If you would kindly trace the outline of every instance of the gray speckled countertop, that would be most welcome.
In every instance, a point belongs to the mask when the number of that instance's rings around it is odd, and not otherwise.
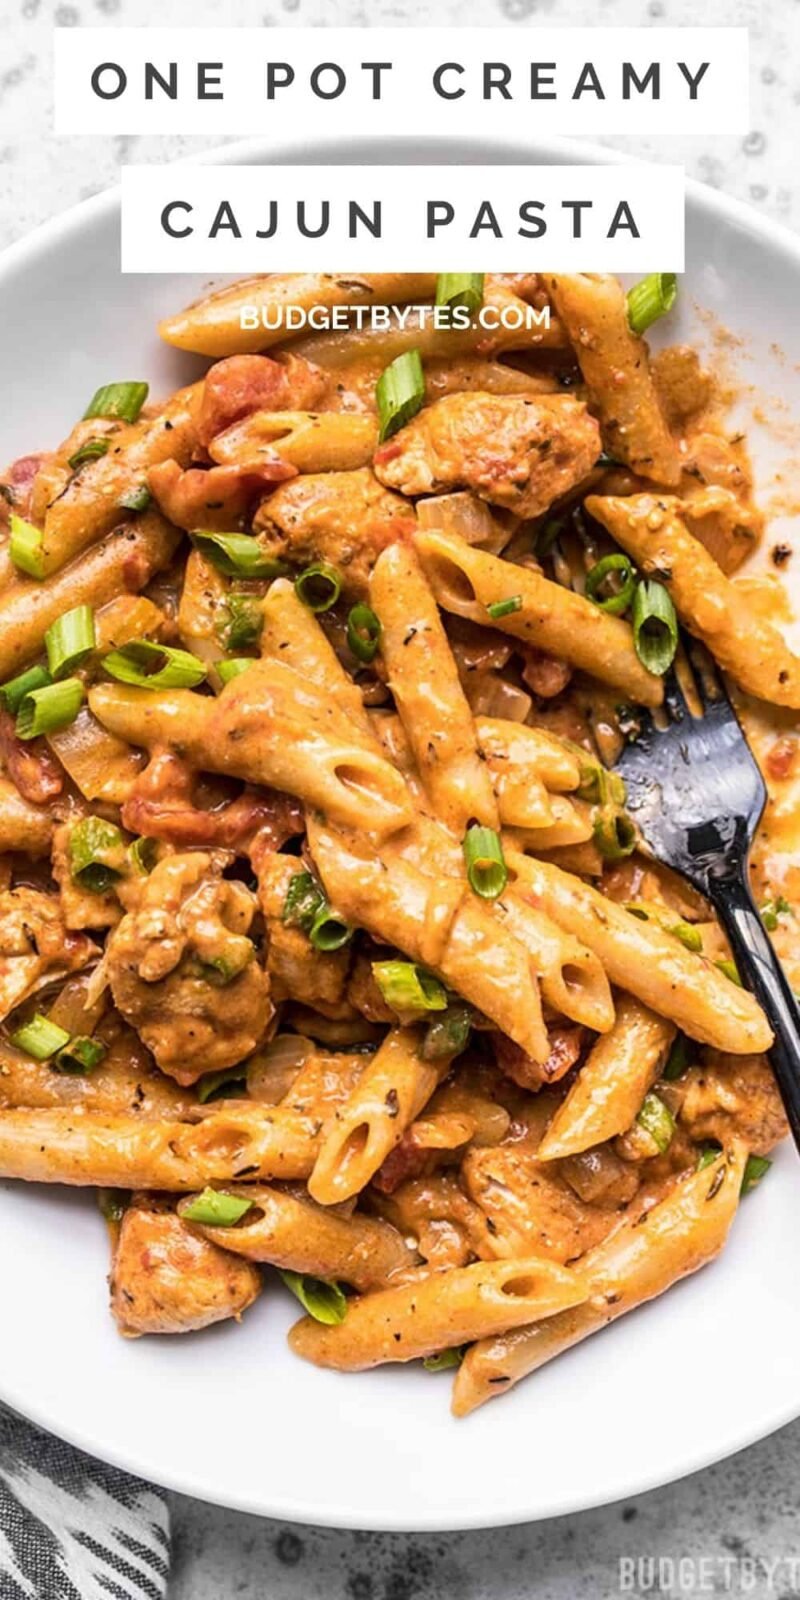
[[[173,1497],[176,1562],[169,1600],[444,1600],[518,1600],[535,1593],[539,1600],[602,1600],[621,1593],[772,1595],[781,1600],[800,1594],[800,1542],[797,1537],[797,1508],[800,1501],[800,1422],[714,1469],[620,1506],[502,1532],[415,1536],[345,1533],[283,1526]],[[800,0],[655,0],[443,0],[435,7],[426,0],[227,0],[225,7],[203,0],[104,0],[0,0],[0,243],[10,242],[52,214],[116,181],[119,161],[167,159],[201,148],[204,140],[184,138],[53,139],[50,106],[50,28],[54,24],[280,24],[459,22],[642,24],[747,23],[751,29],[753,93],[751,131],[744,137],[635,143],[637,154],[685,162],[689,174],[738,197],[791,226],[800,227],[800,194],[796,181],[800,95]]]

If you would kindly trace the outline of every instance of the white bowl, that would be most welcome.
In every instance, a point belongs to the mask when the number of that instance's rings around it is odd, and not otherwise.
[[[120,1340],[107,1310],[105,1231],[91,1194],[8,1183],[0,1184],[0,1280],[5,1286],[0,1324],[0,1395],[9,1405],[91,1453],[185,1493],[252,1512],[318,1524],[398,1530],[449,1529],[511,1523],[573,1511],[638,1492],[697,1469],[763,1436],[800,1413],[800,1296],[795,1225],[800,1205],[800,1166],[787,1146],[761,1189],[744,1203],[724,1256],[710,1268],[555,1362],[506,1397],[459,1423],[449,1416],[450,1379],[411,1366],[343,1377],[305,1365],[288,1353],[284,1337],[294,1313],[286,1295],[267,1291],[239,1328],[231,1323],[188,1338]],[[2,459],[57,443],[102,381],[147,378],[158,395],[202,368],[158,344],[156,320],[203,290],[197,279],[119,275],[118,196],[112,192],[79,207],[8,250],[0,263],[6,405],[0,445]],[[796,330],[800,280],[800,241],[712,191],[693,186],[687,204],[687,278],[668,336],[710,340],[705,308],[745,343],[725,346],[725,365],[788,407],[782,419],[800,414],[800,341]],[[359,143],[295,151],[297,160],[609,160],[611,154],[551,141],[527,148],[394,141],[380,148]],[[760,425],[751,435],[763,486],[793,447]],[[250,142],[213,153],[216,161],[274,160],[275,150]]]

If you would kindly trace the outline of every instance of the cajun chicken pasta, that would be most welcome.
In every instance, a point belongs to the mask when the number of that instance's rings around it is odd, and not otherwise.
[[[260,1295],[294,1294],[304,1311],[289,1337],[297,1356],[343,1371],[408,1360],[454,1371],[453,1410],[461,1416],[715,1257],[786,1127],[768,1060],[771,1032],[704,900],[646,854],[614,764],[645,713],[658,718],[668,670],[689,671],[680,629],[702,641],[724,670],[771,792],[752,867],[763,917],[791,974],[795,933],[800,667],[766,601],[737,571],[762,538],[743,437],[727,429],[713,374],[686,345],[650,351],[643,334],[676,298],[675,279],[655,274],[627,292],[610,276],[383,275],[361,279],[265,277],[216,292],[163,323],[163,339],[210,362],[204,378],[153,401],[140,374],[108,376],[60,444],[11,463],[0,483],[0,1177],[94,1187],[111,1232],[111,1311],[123,1336],[188,1332],[246,1314]],[[291,337],[274,332],[283,306],[438,305],[441,317]],[[446,327],[449,308],[516,310],[497,327]],[[261,306],[270,334],[242,330],[243,301]],[[550,304],[549,328],[524,315]]]

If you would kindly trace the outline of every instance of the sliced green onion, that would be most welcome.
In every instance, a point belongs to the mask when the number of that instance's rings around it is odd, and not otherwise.
[[[606,768],[598,761],[594,759],[580,746],[569,742],[569,747],[580,761],[580,780],[577,794],[579,798],[601,805],[609,803],[623,808],[627,798],[625,782],[620,774]]]
[[[636,1120],[639,1125],[650,1135],[657,1147],[659,1153],[664,1153],[671,1143],[675,1130],[675,1121],[667,1105],[655,1093],[649,1093],[645,1098]]]
[[[67,461],[71,469],[75,470],[92,460],[99,459],[106,455],[110,446],[110,440],[106,438],[93,438],[86,441]]]
[[[521,595],[515,595],[505,599],[491,603],[486,607],[487,615],[493,620],[497,620],[521,610],[523,602]]]
[[[10,530],[9,553],[12,563],[20,570],[37,579],[42,579],[44,575],[43,552],[43,536],[42,531],[12,511],[9,522]]]
[[[233,982],[245,969],[253,958],[254,948],[251,941],[242,938],[241,942],[237,940],[230,953],[189,964],[193,968],[192,975],[199,976],[206,982],[223,988]]]
[[[223,684],[226,685],[253,664],[253,657],[240,657],[221,660],[214,663],[218,675]]]
[[[428,1024],[422,1046],[421,1052],[423,1059],[431,1061],[452,1058],[462,1053],[469,1041],[473,1018],[472,1008],[465,1004],[453,1004]]]
[[[464,308],[471,312],[477,311],[483,301],[484,289],[484,273],[444,273],[438,275],[434,302],[438,306],[448,306],[452,308]]]
[[[308,871],[301,871],[294,874],[290,880],[282,912],[283,925],[299,927],[304,932],[309,933],[316,919],[327,910],[327,900],[321,888],[314,877]]]
[[[148,875],[156,863],[158,851],[158,842],[155,838],[145,836],[134,839],[129,848],[128,855],[134,873],[141,876]]]
[[[230,650],[246,649],[257,644],[263,630],[264,620],[262,608],[258,597],[233,591],[227,596],[226,607],[229,617],[226,639],[226,648]]]
[[[152,495],[146,484],[142,484],[128,492],[118,501],[119,508],[136,513],[145,511],[151,503]]]
[[[314,613],[322,613],[331,608],[339,598],[342,586],[341,574],[332,566],[323,562],[317,562],[304,569],[295,580],[295,589],[298,597],[306,607]]]
[[[70,1038],[69,1033],[37,1012],[28,1023],[12,1035],[12,1043],[19,1049],[39,1061],[47,1060],[68,1045]]]
[[[199,531],[191,535],[193,543],[200,554],[225,575],[243,578],[273,578],[284,574],[287,569],[284,563],[264,555],[262,548],[255,536],[242,533],[218,533],[211,531]]]
[[[84,419],[98,417],[118,419],[132,423],[137,420],[149,393],[149,385],[145,382],[119,382],[106,385],[97,390],[84,413]]]
[[[320,910],[312,923],[309,933],[311,945],[320,952],[331,953],[345,946],[353,937],[354,929],[342,918],[337,915],[326,903]]]
[[[548,555],[564,530],[565,524],[565,517],[559,516],[548,520],[536,533],[534,539],[534,548],[536,556],[541,560]]]
[[[350,651],[361,663],[368,664],[372,662],[378,650],[381,634],[381,625],[377,616],[370,606],[363,602],[359,602],[350,609],[347,621],[347,641]]]
[[[420,353],[416,348],[401,354],[383,371],[376,384],[376,400],[379,422],[379,443],[384,442],[413,418],[423,405],[425,393],[425,380]]]
[[[783,896],[779,896],[775,899],[766,902],[759,910],[764,927],[771,932],[777,929],[780,917],[793,914],[791,904]],[[4,692],[0,689],[0,694]]]
[[[44,640],[51,677],[56,681],[71,675],[86,661],[96,647],[96,639],[93,608],[88,605],[80,605],[63,614],[46,631]]]
[[[69,862],[72,880],[91,893],[105,894],[122,875],[125,863],[126,850],[122,833],[116,825],[98,816],[89,816],[78,822],[71,832],[69,840]]]
[[[721,973],[733,983],[742,988],[742,981],[736,965],[734,961],[729,959],[719,959],[713,963]]]
[[[716,1161],[722,1153],[722,1147],[717,1143],[707,1143],[700,1148],[697,1158],[695,1171],[699,1172],[705,1169]]]
[[[646,669],[655,675],[663,676],[672,664],[678,646],[678,623],[674,605],[666,587],[657,581],[643,579],[638,583],[633,600],[632,619],[636,654]]]
[[[372,972],[382,995],[388,1006],[399,1013],[412,1012],[443,1011],[447,1006],[447,995],[444,987],[438,979],[417,964],[398,960],[371,963]]]
[[[676,937],[690,952],[700,954],[703,948],[702,936],[698,928],[684,921],[666,927],[664,930]]]
[[[67,678],[56,684],[50,684],[26,693],[20,702],[16,723],[16,732],[19,738],[26,740],[57,731],[73,722],[84,699],[85,691],[83,683],[77,678]]]
[[[202,1192],[191,1200],[180,1212],[182,1219],[202,1225],[224,1227],[234,1225],[251,1209],[253,1202],[206,1186]]]
[[[593,836],[596,847],[605,860],[618,861],[626,858],[634,852],[637,842],[636,829],[627,811],[609,803],[597,808],[594,815],[593,828]]]
[[[690,1059],[689,1043],[685,1035],[679,1032],[672,1045],[666,1063],[661,1073],[661,1077],[666,1081],[674,1081],[681,1077],[688,1068]]]
[[[437,1372],[459,1367],[463,1360],[466,1346],[458,1346],[443,1350],[423,1359],[423,1365],[426,1371]]]
[[[21,702],[25,695],[35,690],[49,685],[51,681],[49,674],[43,666],[36,665],[0,686],[0,698],[6,710],[14,716],[17,712]]]
[[[205,1074],[196,1084],[197,1099],[203,1105],[214,1098],[221,1097],[218,1092],[222,1089],[229,1089],[239,1085],[245,1086],[246,1080],[240,1063],[232,1067],[215,1072]]]
[[[636,585],[636,575],[634,567],[629,557],[621,553],[614,553],[605,556],[590,569],[585,578],[585,594],[601,610],[612,615],[620,615],[626,611],[633,599]],[[603,598],[598,598],[598,592],[606,581],[611,573],[620,573],[621,586],[619,590],[608,594]]]
[[[54,1064],[55,1068],[62,1073],[72,1075],[89,1075],[101,1062],[107,1051],[106,1045],[97,1039],[85,1036],[73,1036],[65,1046],[57,1053]]]
[[[124,1190],[104,1187],[100,1187],[96,1190],[98,1207],[105,1221],[109,1223],[120,1223],[128,1206],[130,1197],[129,1192]]]
[[[338,1283],[291,1271],[279,1269],[280,1276],[286,1286],[315,1321],[327,1325],[340,1325],[346,1317],[348,1305],[346,1297]]]
[[[672,273],[650,273],[629,290],[627,296],[627,310],[629,326],[634,334],[641,335],[658,319],[672,309],[677,299],[677,276]]]
[[[462,846],[470,887],[482,898],[495,899],[502,893],[507,883],[508,873],[499,836],[495,830],[474,823],[467,831]]]
[[[743,1196],[752,1191],[760,1182],[772,1165],[771,1161],[764,1157],[749,1155],[746,1162],[742,1180],[740,1192]]]
[[[131,641],[103,658],[103,667],[110,676],[123,683],[139,687],[156,688],[194,687],[206,678],[206,668],[199,659],[185,650],[165,646],[145,639]]]

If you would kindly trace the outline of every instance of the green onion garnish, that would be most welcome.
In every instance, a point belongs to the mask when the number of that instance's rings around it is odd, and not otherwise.
[[[68,611],[58,618],[46,632],[44,640],[50,674],[55,681],[71,675],[88,659],[96,645],[96,640],[93,609],[88,605],[81,605]]]
[[[579,798],[601,805],[610,803],[616,806],[624,807],[627,797],[625,782],[619,773],[610,770],[594,759],[581,746],[570,744],[570,747],[581,763],[579,787],[576,792]]]
[[[410,421],[423,405],[425,393],[425,380],[420,353],[416,348],[401,354],[383,371],[376,384],[376,400],[379,422],[379,442],[383,442]]]
[[[381,624],[376,614],[368,604],[359,601],[349,612],[347,622],[347,641],[350,651],[361,663],[368,664],[372,662],[378,650],[381,634]]]
[[[196,1084],[197,1099],[202,1104],[220,1096],[220,1090],[226,1090],[240,1085],[244,1087],[246,1080],[240,1063],[232,1067],[204,1075]]]
[[[49,684],[26,693],[20,702],[16,722],[16,732],[18,737],[25,740],[55,732],[73,722],[83,701],[85,693],[83,682],[76,678],[67,678],[56,684]]]
[[[622,553],[614,553],[605,556],[592,567],[586,575],[585,584],[585,594],[601,610],[612,615],[620,615],[625,612],[633,599],[636,583],[635,569],[629,557]],[[597,593],[612,573],[620,574],[621,587],[601,598]]]
[[[508,598],[491,603],[486,607],[487,615],[494,621],[521,610],[523,602],[521,595],[515,595]]]
[[[34,525],[12,512],[10,516],[10,531],[9,552],[12,563],[20,570],[37,579],[42,579],[44,575],[43,554],[43,534]]]
[[[593,822],[593,836],[595,845],[604,859],[611,861],[619,861],[631,855],[636,848],[637,836],[635,827],[628,813],[611,802],[597,808]]]
[[[107,385],[97,390],[84,413],[84,419],[98,417],[118,419],[131,423],[137,420],[148,395],[149,385],[144,382],[121,382]]]
[[[459,273],[449,274],[438,274],[434,303],[438,306],[448,306],[452,308],[464,308],[472,313],[478,310],[482,302],[484,293],[484,273]]]
[[[666,927],[666,931],[676,937],[690,952],[701,954],[703,949],[702,936],[698,928],[684,921]]]
[[[771,1161],[764,1157],[749,1155],[747,1159],[743,1175],[740,1192],[743,1196],[752,1191],[760,1182],[772,1165]]]
[[[387,1005],[399,1013],[412,1012],[442,1011],[447,1008],[447,993],[440,981],[418,964],[399,960],[371,963],[373,976]]]
[[[54,1064],[56,1070],[69,1075],[88,1075],[99,1065],[106,1053],[107,1047],[101,1041],[85,1036],[73,1036],[65,1046],[57,1053]]]
[[[338,1325],[343,1322],[347,1313],[347,1300],[338,1283],[286,1270],[279,1269],[280,1276],[286,1286],[298,1300],[309,1315],[317,1322],[328,1325]]]
[[[198,658],[186,651],[142,639],[131,641],[103,658],[103,667],[110,676],[123,683],[139,687],[158,688],[194,687],[206,678],[206,668]]]
[[[458,1346],[443,1350],[425,1358],[422,1363],[426,1371],[437,1372],[459,1367],[463,1360],[466,1346]]]
[[[639,1125],[650,1135],[657,1147],[659,1153],[664,1153],[669,1146],[675,1131],[675,1122],[671,1112],[665,1103],[655,1093],[649,1093],[645,1098],[636,1120]]]
[[[771,932],[777,929],[780,917],[793,914],[791,905],[784,896],[779,896],[775,899],[765,902],[759,910],[764,927]],[[1,695],[4,690],[0,690]]]
[[[629,290],[627,296],[627,309],[629,326],[634,334],[641,335],[659,318],[669,312],[675,304],[677,297],[677,276],[672,273],[650,273]]]
[[[98,816],[89,816],[78,822],[71,832],[69,840],[69,862],[72,879],[88,892],[105,895],[124,872],[126,850],[122,833],[116,825]]]
[[[263,612],[259,599],[251,594],[233,591],[228,594],[225,604],[225,616],[215,630],[227,649],[232,650],[245,649],[257,644],[263,629]]]
[[[467,1005],[455,1003],[449,1007],[428,1024],[422,1046],[421,1054],[425,1060],[437,1060],[454,1057],[462,1053],[469,1041],[473,1017],[472,1009]]]
[[[636,654],[647,670],[662,677],[673,663],[678,644],[678,624],[674,605],[666,587],[657,581],[643,579],[638,583],[633,600],[632,619]]]
[[[315,613],[322,613],[331,608],[340,596],[342,585],[341,576],[335,567],[323,562],[317,562],[304,569],[295,580],[295,589],[298,597],[307,608]]]
[[[39,1061],[47,1060],[69,1044],[70,1034],[41,1014],[36,1013],[29,1023],[19,1029],[12,1036],[12,1043],[19,1049]]]
[[[283,925],[299,927],[302,931],[309,933],[315,921],[327,908],[327,900],[321,888],[314,877],[308,871],[300,871],[291,876],[282,912]]]
[[[704,1170],[718,1159],[722,1152],[722,1147],[717,1143],[707,1143],[700,1148],[697,1158],[695,1171],[699,1172]]]
[[[0,698],[6,710],[13,715],[17,713],[20,703],[27,693],[50,684],[50,675],[42,665],[35,665],[11,680],[0,686]]]
[[[128,850],[128,857],[134,873],[141,876],[148,875],[156,863],[158,851],[158,841],[153,837],[142,836],[133,840]]]
[[[334,952],[348,943],[353,937],[354,929],[326,904],[318,913],[313,922],[309,931],[309,938],[312,946],[321,953]]]
[[[120,509],[136,513],[145,511],[151,503],[152,495],[146,484],[142,484],[124,494],[118,503]]]
[[[202,1225],[226,1227],[235,1224],[251,1209],[253,1202],[224,1192],[207,1187],[180,1211],[182,1219]]]
[[[221,660],[214,663],[217,673],[223,685],[227,685],[230,681],[242,673],[249,667],[253,665],[253,657],[241,657]]]
[[[729,959],[719,959],[713,963],[721,973],[733,983],[742,988],[742,981],[736,965],[734,961]]]
[[[273,578],[284,574],[287,569],[285,564],[265,555],[256,537],[242,533],[218,533],[210,531],[199,531],[191,535],[193,543],[200,554],[225,575],[244,578]]]
[[[98,1207],[105,1221],[111,1223],[120,1223],[128,1206],[130,1197],[129,1191],[104,1187],[100,1187],[96,1190]]]
[[[661,1077],[666,1081],[674,1081],[681,1077],[689,1065],[689,1047],[687,1037],[680,1032],[676,1037],[669,1052],[666,1063],[661,1073]]]
[[[86,441],[67,461],[71,469],[75,470],[92,460],[102,458],[108,451],[111,441],[107,438],[93,438]]]
[[[508,875],[500,839],[496,831],[474,823],[467,831],[462,846],[470,887],[483,899],[496,899],[503,891],[507,882]]]

